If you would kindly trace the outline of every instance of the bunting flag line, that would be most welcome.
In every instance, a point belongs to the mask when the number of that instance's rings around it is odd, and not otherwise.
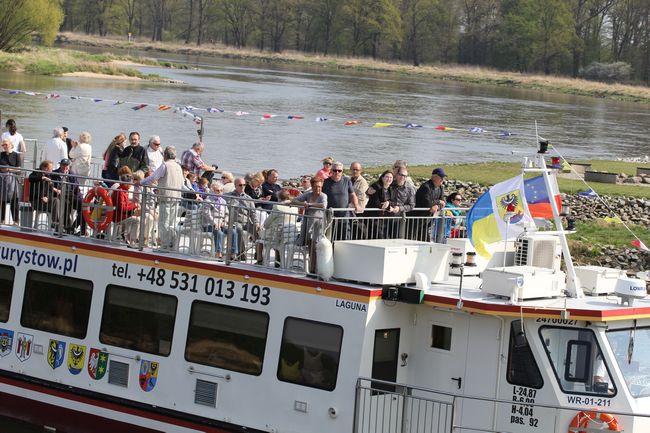
[[[623,224],[623,221],[618,216],[612,217],[606,216],[608,217],[604,217],[603,219],[606,223],[615,224]]]
[[[578,194],[579,196],[588,197],[592,198],[597,197],[597,194],[593,189],[589,188],[588,190],[584,191],[579,191]]]
[[[100,104],[109,103],[116,106],[125,104],[135,111],[139,111],[151,106],[158,112],[171,111],[179,113],[197,122],[196,112],[204,112],[216,114],[228,114],[238,116],[259,115],[261,120],[275,119],[274,122],[280,119],[291,120],[303,120],[304,116],[300,114],[280,114],[264,112],[252,113],[242,110],[227,110],[221,107],[210,106],[205,108],[188,105],[181,105],[175,104],[117,100],[107,100],[102,98],[73,95],[65,95],[54,92],[38,92],[16,89],[0,88],[0,91],[4,91],[11,95],[40,96],[47,100],[58,100],[67,99],[81,101],[85,100]],[[344,126],[357,126],[361,125],[372,128],[401,127],[405,129],[426,129],[447,132],[474,134],[489,134],[498,138],[512,136],[516,133],[504,130],[490,129],[479,126],[466,127],[439,125],[435,126],[418,124],[413,122],[381,122],[319,116],[314,119],[317,123],[337,121]]]
[[[644,251],[650,251],[650,249],[639,239],[635,239],[630,242],[631,244],[632,245]]]

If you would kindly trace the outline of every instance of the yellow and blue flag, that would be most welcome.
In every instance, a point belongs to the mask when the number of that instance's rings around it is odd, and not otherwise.
[[[467,214],[467,221],[468,237],[479,254],[484,257],[491,257],[491,253],[487,248],[488,244],[515,237],[521,233],[526,225],[533,225],[534,222],[527,205],[523,176],[520,175],[511,179],[496,184],[480,197]]]

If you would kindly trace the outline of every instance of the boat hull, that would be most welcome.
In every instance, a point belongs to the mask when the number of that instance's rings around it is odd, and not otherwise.
[[[238,426],[217,426],[215,421],[185,416],[181,413],[166,411],[153,407],[146,407],[137,403],[128,401],[109,401],[91,393],[81,392],[73,388],[61,389],[42,383],[37,383],[17,378],[0,376],[0,416],[40,426],[46,426],[67,433],[112,433],[118,431],[133,433],[179,432],[234,433],[245,431],[255,431]]]

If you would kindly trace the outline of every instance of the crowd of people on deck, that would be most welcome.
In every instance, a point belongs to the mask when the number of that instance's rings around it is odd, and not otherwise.
[[[211,234],[214,240],[214,252],[217,258],[242,259],[247,240],[268,239],[272,233],[284,233],[273,228],[302,222],[290,241],[307,248],[314,264],[315,243],[325,230],[321,222],[325,209],[335,209],[332,214],[339,219],[332,229],[331,240],[362,238],[374,239],[404,237],[417,240],[443,242],[446,237],[456,237],[462,228],[459,207],[464,198],[458,191],[445,196],[443,181],[447,175],[441,167],[432,170],[430,179],[416,188],[409,174],[407,162],[399,159],[373,183],[368,184],[359,161],[351,162],[348,175],[344,175],[344,164],[329,157],[322,159],[322,167],[313,175],[302,175],[299,188],[281,186],[279,170],[269,169],[239,177],[203,161],[204,143],[197,141],[179,155],[174,145],[163,147],[159,135],[150,136],[145,147],[138,132],[116,134],[102,154],[101,181],[92,179],[92,138],[89,132],[80,132],[78,140],[70,139],[67,127],[55,127],[43,150],[38,170],[28,174],[28,197],[22,197],[20,169],[27,151],[23,137],[17,131],[16,121],[9,119],[2,137],[2,152],[0,156],[0,204],[3,223],[7,222],[6,207],[16,225],[19,220],[19,201],[29,201],[32,212],[47,214],[49,227],[71,234],[89,235],[90,226],[82,214],[85,194],[96,185],[109,189],[113,208],[114,237],[135,248],[143,238],[145,246],[167,251],[177,248],[179,221],[200,227],[201,232]],[[400,217],[405,215],[420,217],[446,216],[443,223],[422,217],[425,223],[412,225],[405,231]],[[91,219],[100,218],[105,209],[98,205],[93,208]],[[258,243],[254,256],[257,261],[262,261],[262,246]],[[95,227],[93,235],[107,236]],[[229,213],[228,204],[236,210]]]

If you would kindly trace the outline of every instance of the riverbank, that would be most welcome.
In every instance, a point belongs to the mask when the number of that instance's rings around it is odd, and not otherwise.
[[[119,56],[111,54],[90,54],[76,50],[57,48],[31,47],[18,52],[10,53],[0,52],[0,70],[23,72],[41,75],[51,75],[72,76],[88,78],[104,78],[126,80],[144,80],[157,82],[178,83],[155,74],[145,74],[137,68],[146,66],[190,68],[188,66],[172,64],[168,62],[162,63],[154,59],[134,58],[127,56]]]
[[[218,44],[206,44],[199,46],[170,42],[161,43],[144,40],[134,40],[130,42],[124,38],[107,36],[102,38],[76,33],[61,33],[57,39],[58,43],[112,49],[135,49],[145,51],[153,51],[196,56],[208,56],[270,63],[314,66],[328,70],[348,70],[368,72],[388,72],[413,77],[424,77],[442,80],[518,88],[636,102],[650,104],[650,87],[602,83],[578,79],[504,72],[486,68],[459,66],[424,66],[416,67],[406,64],[381,62],[366,58],[351,58],[292,52],[275,53],[249,49],[238,49]]]

